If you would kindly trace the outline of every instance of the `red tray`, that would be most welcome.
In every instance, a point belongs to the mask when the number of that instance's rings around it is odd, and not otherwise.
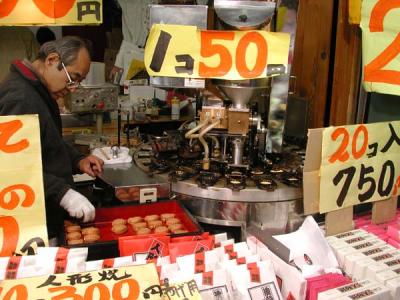
[[[120,237],[137,235],[129,224],[127,224],[128,230],[122,234],[116,234],[111,231],[112,225],[112,221],[119,218],[122,218],[126,220],[131,217],[138,216],[143,217],[154,214],[160,215],[164,213],[174,213],[176,218],[178,218],[183,226],[187,233],[179,234],[171,234],[171,236],[181,236],[201,232],[201,228],[191,215],[176,201],[164,201],[147,204],[135,205],[126,205],[113,207],[101,208],[96,209],[96,216],[94,222],[82,224],[82,228],[94,226],[98,228],[100,232],[100,239],[92,244],[110,241],[117,241]],[[86,245],[90,243],[80,244],[82,245]]]

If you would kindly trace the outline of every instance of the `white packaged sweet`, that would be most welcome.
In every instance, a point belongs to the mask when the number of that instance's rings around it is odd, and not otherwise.
[[[252,268],[248,265],[239,265],[229,270],[229,274],[228,275],[231,280],[232,286],[232,295],[233,300],[271,299],[272,300],[282,300],[282,296],[279,289],[272,263],[271,261],[261,261],[253,264]]]
[[[204,300],[230,300],[232,291],[231,292],[231,287],[225,270],[220,269],[212,271],[203,273],[195,274],[194,277],[202,298]]]

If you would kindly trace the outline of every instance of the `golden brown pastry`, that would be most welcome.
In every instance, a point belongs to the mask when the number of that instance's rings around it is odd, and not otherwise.
[[[146,222],[154,221],[159,219],[159,216],[155,214],[151,215],[145,216],[145,218],[144,218]]]
[[[85,235],[83,239],[85,241],[83,242],[90,243],[91,243],[99,240],[100,238],[100,236],[96,234],[88,234],[86,235]]]
[[[166,223],[168,226],[174,224],[179,224],[181,223],[179,219],[177,218],[169,218],[171,219],[167,219],[166,222]]]
[[[130,198],[130,196],[127,191],[123,189],[119,189],[119,191],[118,189],[115,195],[117,196],[115,197],[123,201],[125,200],[129,200]]]
[[[150,232],[152,231],[148,228],[144,227],[145,228],[139,228],[136,232],[137,235],[144,235],[152,233]]]
[[[81,231],[81,227],[78,225],[70,225],[72,226],[67,226],[66,228],[66,232],[68,233],[75,232],[79,232]]]
[[[91,226],[92,227],[87,227],[82,229],[82,234],[84,235],[91,234],[95,234],[99,235],[99,229],[95,227]]]
[[[82,235],[81,234],[79,231],[75,231],[75,232],[68,233],[67,235],[67,239],[69,240],[73,240],[80,239]]]
[[[173,232],[180,229],[184,229],[183,228],[182,224],[170,224],[172,225],[168,225],[169,230]]]
[[[118,234],[122,234],[126,232],[127,232],[128,228],[126,225],[122,224],[118,224],[111,227],[113,228],[111,229],[113,233]]]
[[[169,232],[168,227],[164,226],[158,226],[160,227],[156,227],[154,231],[154,233],[167,233]]]
[[[148,227],[151,229],[153,229],[157,227],[162,226],[162,224],[163,224],[161,220],[155,220],[153,221],[149,221],[148,223]]]
[[[119,219],[114,219],[112,222],[112,226],[119,225],[124,225],[126,224],[126,220],[121,218],[117,218]]]
[[[175,214],[173,213],[163,213],[165,214],[161,214],[161,218],[164,222],[165,221],[168,219],[176,217],[175,216]]]
[[[143,219],[143,218],[139,216],[134,216],[136,217],[132,217],[127,220],[128,223],[132,225],[133,224],[141,222]]]
[[[147,223],[145,222],[140,222],[138,223],[132,224],[133,229],[136,231],[141,228],[145,228],[147,227]]]
[[[83,239],[71,239],[73,240],[68,240],[68,245],[74,245],[81,244],[83,243]]]

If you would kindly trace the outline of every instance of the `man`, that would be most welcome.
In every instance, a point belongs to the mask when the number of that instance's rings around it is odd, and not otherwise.
[[[89,46],[86,42],[76,37],[64,37],[64,38],[43,44],[39,51],[37,59],[32,63],[26,60],[16,60],[12,63],[9,74],[0,85],[0,115],[39,114],[42,155],[43,174],[48,232],[50,239],[56,237],[62,228],[63,214],[63,207],[72,217],[83,218],[84,222],[93,220],[95,215],[95,209],[88,199],[73,189],[73,181],[72,174],[80,171],[92,176],[98,175],[102,170],[103,161],[92,155],[85,157],[71,146],[64,142],[62,135],[61,117],[56,100],[75,90],[88,73],[91,60]]]

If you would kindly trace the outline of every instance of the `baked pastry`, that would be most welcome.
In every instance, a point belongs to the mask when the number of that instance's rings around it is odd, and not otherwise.
[[[81,244],[83,243],[83,239],[70,239],[72,240],[68,240],[67,243],[69,245],[74,245]]]
[[[168,233],[169,231],[168,227],[164,226],[158,226],[160,227],[156,227],[154,231],[154,233]]]
[[[143,220],[142,217],[138,216],[134,216],[136,217],[132,217],[127,220],[128,223],[132,225],[133,224],[141,222]]]
[[[124,225],[126,224],[126,220],[121,218],[117,218],[119,219],[114,219],[112,222],[112,226],[118,225],[122,225],[120,224]]]
[[[168,219],[176,217],[175,216],[175,214],[173,213],[163,213],[165,214],[161,214],[161,218],[164,222],[165,221]]]
[[[148,223],[148,227],[151,229],[153,229],[157,227],[162,226],[162,224],[163,224],[161,220],[155,220],[153,221],[149,221]]]
[[[118,189],[115,194],[117,199],[124,201],[124,200],[128,200],[130,199],[130,195],[129,194],[126,190],[122,189]]]
[[[145,228],[147,227],[147,223],[145,222],[140,222],[138,223],[132,224],[133,229],[136,231],[141,228]]]
[[[155,221],[153,220],[158,220],[159,218],[159,216],[155,214],[151,215],[145,216],[145,218],[144,218],[146,222]]]
[[[113,228],[111,229],[113,233],[118,234],[122,234],[126,232],[127,232],[128,228],[126,225],[122,224],[118,224],[111,227]]]
[[[68,233],[66,237],[67,237],[67,240],[73,240],[80,239],[82,236],[80,232],[79,231],[75,231],[75,232]]]
[[[179,219],[177,218],[170,218],[166,220],[166,223],[168,226],[174,224],[179,224],[181,223]]]
[[[151,232],[151,230],[149,228],[145,227],[141,228],[139,228],[136,232],[137,235],[141,235],[150,234]]]
[[[181,224],[170,224],[172,225],[168,225],[169,230],[173,232],[180,229],[183,229],[183,225]]]
[[[82,234],[84,235],[91,234],[95,234],[99,235],[99,229],[95,227],[91,226],[93,227],[87,227],[82,229]]]
[[[173,234],[177,234],[186,233],[189,231],[183,229],[179,229],[174,231],[173,230]]]
[[[81,231],[81,227],[78,225],[71,225],[66,227],[66,232],[68,233],[75,232],[79,232]]]
[[[89,243],[97,241],[100,239],[100,236],[96,234],[88,234],[83,237],[84,242]]]

